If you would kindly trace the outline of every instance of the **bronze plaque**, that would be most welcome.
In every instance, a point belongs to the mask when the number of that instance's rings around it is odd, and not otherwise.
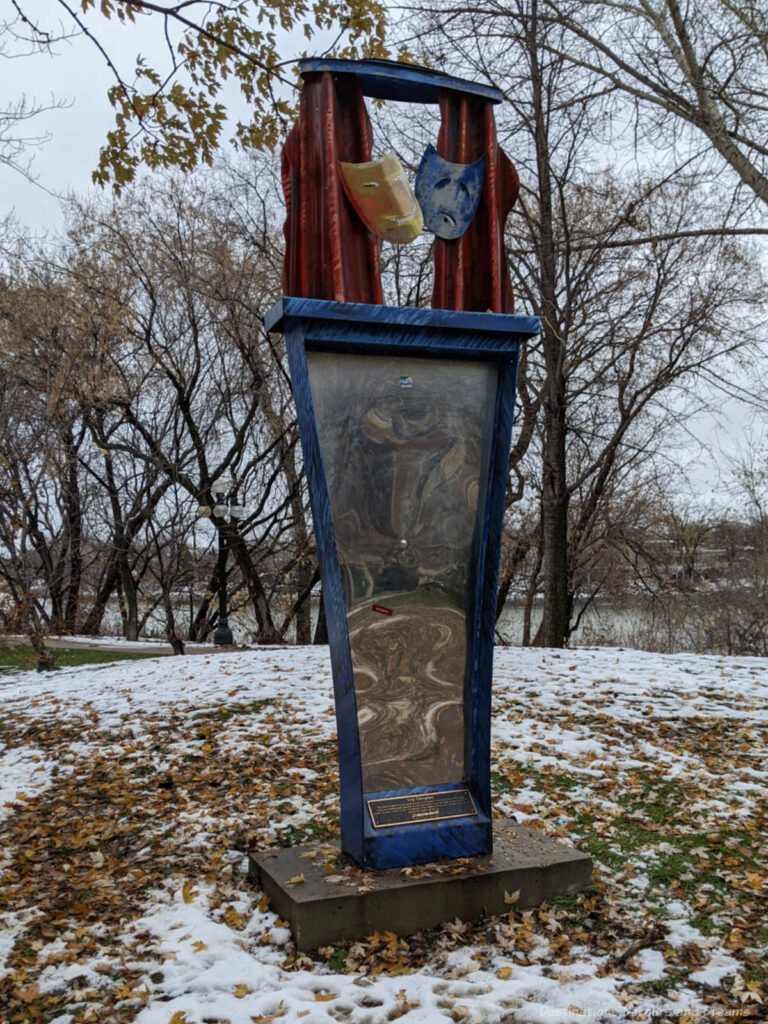
[[[367,800],[370,817],[374,828],[380,828],[442,820],[476,815],[477,811],[469,789],[416,794],[394,797]]]

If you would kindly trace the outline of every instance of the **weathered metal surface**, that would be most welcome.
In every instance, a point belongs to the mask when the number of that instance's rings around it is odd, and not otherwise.
[[[354,674],[364,789],[369,792],[461,781],[465,774],[464,684],[467,672],[470,557],[482,531],[482,502],[488,470],[499,364],[486,361],[310,352],[307,359],[343,585]],[[391,614],[383,614],[372,606],[385,607]]]
[[[504,228],[507,217],[519,193],[519,179],[512,163],[498,145],[492,104],[487,100],[442,89],[440,98],[441,124],[437,146],[438,154],[448,161],[460,164],[471,164],[486,155],[485,180],[480,205],[466,232],[456,240],[435,239],[434,248],[434,280],[432,302],[434,308],[514,313],[514,301],[512,287],[504,250]]]
[[[480,201],[484,182],[486,158],[485,154],[473,164],[458,164],[445,161],[430,144],[420,162],[414,186],[414,191],[422,210],[424,225],[427,229],[442,239],[456,239],[463,235],[476,214]]]
[[[434,791],[397,797],[378,798],[366,801],[373,828],[379,828],[446,820],[477,815],[477,809],[468,789],[463,788],[455,790]]]
[[[338,165],[340,161],[356,163],[371,161],[372,130],[359,84],[353,76],[345,76],[337,81],[328,71],[306,75],[301,95],[299,119],[290,133],[282,153],[282,176],[286,207],[284,231],[286,248],[283,275],[283,294],[340,301],[379,303],[383,302],[379,266],[379,240],[368,231],[345,196]]]
[[[301,320],[304,336],[308,342],[321,342],[324,348],[335,337],[345,348],[367,336],[371,345],[380,344],[386,335],[387,343],[398,350],[408,350],[414,345],[431,350],[462,355],[513,352],[524,338],[537,335],[540,329],[540,318],[513,314],[500,315],[483,312],[385,306],[361,303],[340,303],[285,296],[278,300],[264,318],[267,331],[278,331],[284,333],[289,322]],[[394,323],[398,326],[396,332],[390,329]]]
[[[299,69],[302,76],[319,71],[328,71],[336,75],[353,75],[359,83],[364,96],[378,99],[430,104],[437,104],[439,100],[439,90],[447,88],[460,93],[479,96],[495,104],[502,102],[504,97],[501,91],[491,86],[455,77],[434,69],[398,62],[374,59],[351,61],[328,58],[308,58],[299,62]]]

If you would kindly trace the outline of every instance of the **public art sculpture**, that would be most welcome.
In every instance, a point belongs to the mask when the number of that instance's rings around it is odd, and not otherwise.
[[[338,729],[342,851],[365,869],[379,869],[489,853],[493,844],[490,784],[490,707],[497,576],[519,345],[539,330],[538,318],[516,316],[503,242],[504,223],[520,189],[517,173],[497,143],[493,108],[503,97],[493,88],[417,67],[380,61],[349,61],[303,60],[300,114],[283,151],[283,184],[286,199],[284,297],[267,318],[268,329],[284,332],[311,500],[329,635]],[[441,124],[435,147],[427,148],[413,190],[394,155],[375,156],[365,97],[439,105]],[[435,233],[432,309],[383,306],[379,259],[382,243],[409,244],[422,228]],[[358,907],[345,933],[365,927]],[[500,896],[477,892],[478,908],[504,896]],[[268,855],[254,866],[258,876],[267,874]]]

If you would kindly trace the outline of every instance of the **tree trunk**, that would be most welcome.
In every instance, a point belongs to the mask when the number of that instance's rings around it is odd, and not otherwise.
[[[139,636],[138,596],[136,587],[130,567],[126,551],[118,551],[118,559],[120,567],[121,591],[123,603],[122,609],[123,613],[123,628],[125,640],[133,641],[138,640]]]
[[[543,575],[544,587],[543,615],[534,643],[538,646],[563,647],[569,637],[569,617],[568,496],[565,476],[566,450],[565,402],[564,398],[552,408],[545,406],[545,448],[543,461],[542,498]]]
[[[566,393],[564,369],[565,347],[558,325],[556,249],[554,235],[553,193],[544,74],[539,62],[540,52],[538,10],[537,1],[533,0],[527,34],[527,43],[532,89],[539,200],[539,238],[540,252],[542,341],[546,371],[543,406],[544,418],[544,440],[542,482],[542,526],[544,603],[542,620],[534,643],[543,646],[562,647],[567,640],[569,624],[568,607],[568,496],[566,472]]]
[[[525,559],[531,546],[527,539],[517,537],[514,549],[510,557],[504,565],[500,574],[500,580],[497,592],[496,622],[498,622],[506,603],[511,585],[519,568]]]
[[[66,460],[64,505],[66,513],[69,565],[68,581],[65,592],[64,617],[64,627],[66,632],[72,634],[76,632],[83,567],[82,550],[82,507],[78,474],[77,449],[72,433],[68,431],[66,439]]]
[[[253,605],[258,627],[258,631],[255,639],[257,644],[279,644],[283,642],[280,632],[274,624],[268,602],[267,596],[259,576],[252,562],[244,540],[240,533],[233,529],[228,535],[229,546],[242,573]]]
[[[211,602],[210,596],[216,595],[218,576],[217,566],[213,571],[209,581],[206,593],[191,622],[188,634],[189,642],[200,642],[204,641],[212,629]]]
[[[296,611],[295,617],[296,629],[296,644],[301,645],[307,645],[312,642],[311,619],[311,602],[309,598],[301,600],[302,595],[313,578],[312,564],[306,565],[300,563],[297,569],[297,600],[302,601]]]
[[[321,591],[321,597],[319,605],[318,616],[313,641],[314,645],[328,645],[328,637],[327,626],[323,596]]]

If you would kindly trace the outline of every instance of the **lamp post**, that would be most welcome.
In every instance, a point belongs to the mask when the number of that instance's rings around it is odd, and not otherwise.
[[[245,515],[245,508],[236,502],[233,491],[227,494],[227,486],[220,481],[216,481],[211,485],[212,507],[202,505],[198,507],[198,514],[212,519],[217,530],[218,544],[218,559],[217,566],[219,609],[218,621],[213,636],[213,643],[218,646],[228,646],[234,644],[233,636],[228,624],[227,605],[227,586],[226,565],[229,548],[228,539],[224,528],[228,519],[235,523]]]

